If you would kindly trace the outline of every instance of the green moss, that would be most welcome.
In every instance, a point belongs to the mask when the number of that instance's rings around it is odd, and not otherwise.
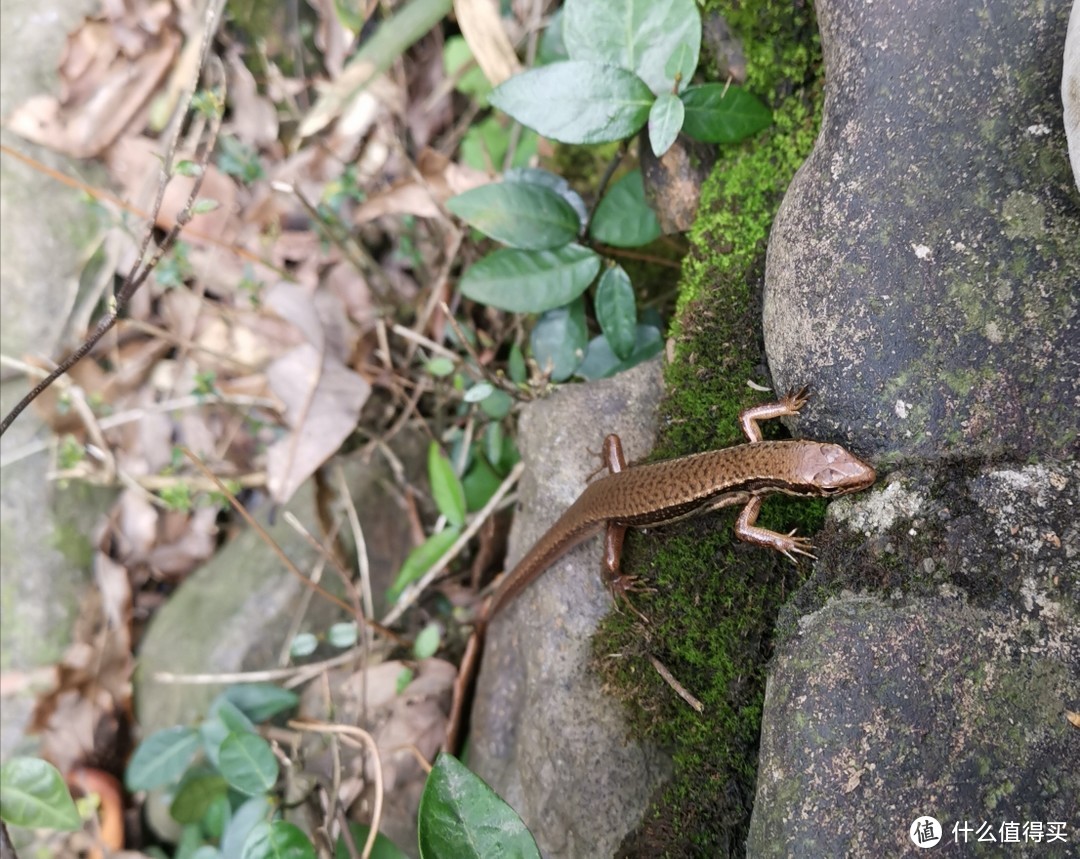
[[[630,703],[629,714],[638,732],[671,750],[677,773],[637,833],[624,846],[623,855],[742,855],[753,801],[765,676],[777,613],[799,582],[799,570],[778,555],[734,542],[734,510],[666,529],[661,540],[629,535],[623,565],[647,579],[656,591],[636,598],[634,603],[651,622],[643,627],[628,611],[614,616],[595,640],[598,667]],[[748,65],[748,88],[770,103],[776,120],[772,130],[742,145],[724,150],[703,191],[698,220],[690,235],[691,251],[684,263],[677,314],[672,328],[676,354],[666,373],[663,431],[653,455],[665,457],[742,442],[737,412],[766,398],[747,387],[748,379],[767,384],[761,344],[760,299],[768,234],[783,193],[816,139],[821,94],[816,24],[809,9],[765,0],[721,11],[743,43]],[[759,522],[774,530],[811,532],[821,525],[823,504],[779,497],[767,499]],[[662,680],[648,658],[656,658],[704,707],[697,713]],[[770,421],[763,427],[769,435],[783,430]]]

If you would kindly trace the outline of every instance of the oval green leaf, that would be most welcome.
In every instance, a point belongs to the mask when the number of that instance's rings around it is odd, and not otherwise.
[[[617,67],[597,63],[569,61],[556,63],[526,71],[506,81],[493,91],[489,98],[490,103],[526,126],[551,139],[570,144],[586,144],[619,141],[634,135],[645,123],[654,97],[647,84],[633,73]]]
[[[634,170],[627,174],[611,188],[599,205],[590,226],[590,234],[596,240],[615,247],[641,247],[660,237],[661,229],[655,214],[645,199],[641,170]]]
[[[0,820],[11,825],[29,828],[44,828],[65,831],[76,831],[82,827],[82,821],[62,776],[55,766],[41,759],[21,756],[11,758],[0,767]]]
[[[738,86],[713,83],[690,87],[679,96],[685,107],[684,132],[694,139],[710,143],[733,143],[749,137],[772,124],[772,113],[761,101],[748,91]]]
[[[518,859],[539,859],[540,853],[530,833],[516,813],[483,781],[450,755],[440,754],[430,772],[421,798],[418,819],[418,837],[421,856],[425,859],[440,859],[447,856],[456,859],[486,859],[490,857],[514,857]]]
[[[125,775],[125,784],[130,791],[147,790],[173,783],[181,776],[193,759],[200,745],[200,735],[192,728],[178,726],[161,730],[148,737],[138,746],[129,762]]]
[[[227,857],[235,857],[240,855],[243,847],[249,835],[256,825],[267,822],[273,811],[270,801],[266,796],[257,796],[247,800],[236,809],[223,834],[220,844],[222,854]]]
[[[556,250],[546,251],[498,250],[477,262],[464,273],[460,281],[461,292],[470,299],[503,310],[522,313],[540,313],[565,305],[582,294],[598,273],[602,261],[595,252],[576,244],[572,244]]]
[[[258,723],[266,721],[279,714],[294,708],[299,702],[299,696],[294,692],[269,683],[251,683],[230,686],[223,693],[223,697],[235,705],[253,722]]]
[[[562,36],[571,58],[615,65],[632,71],[657,94],[672,90],[675,75],[669,72],[672,54],[681,53],[676,69],[683,72],[683,81],[689,81],[697,65],[701,41],[701,22],[700,13],[694,0],[621,0],[617,2],[597,2],[593,0],[566,0]]]
[[[683,124],[685,112],[683,102],[676,96],[670,93],[665,93],[660,95],[654,103],[649,115],[648,126],[650,145],[657,158],[662,157],[675,141]]]
[[[465,520],[465,506],[464,493],[461,483],[450,462],[443,454],[437,442],[431,441],[428,453],[428,474],[433,497],[439,510],[453,527],[461,527]]]
[[[460,535],[460,528],[450,527],[429,537],[424,543],[412,550],[404,562],[395,580],[388,593],[388,601],[394,603],[408,584],[420,578],[450,547]]]
[[[430,623],[423,628],[414,641],[413,649],[413,653],[416,658],[421,660],[426,659],[432,656],[437,652],[441,639],[441,634],[439,625],[435,623]]]
[[[314,653],[318,646],[318,640],[314,634],[305,632],[297,634],[293,639],[290,645],[290,655],[294,658],[303,658],[309,656]]]
[[[219,757],[219,768],[222,775],[233,789],[248,796],[255,796],[268,792],[277,781],[279,771],[278,762],[268,742],[258,735],[249,733],[233,733],[226,737],[221,746]]]
[[[512,247],[529,250],[545,250],[566,245],[576,238],[581,225],[580,219],[568,202],[555,192],[537,184],[518,182],[503,182],[480,186],[449,199],[446,204],[448,209],[468,224],[488,236]]]
[[[533,357],[543,372],[549,372],[552,381],[561,382],[570,378],[583,360],[588,337],[583,301],[579,298],[569,305],[549,311],[542,315],[532,332],[530,340]]]
[[[344,649],[355,646],[358,640],[358,629],[355,622],[340,622],[332,625],[327,632],[327,642],[332,646],[339,649]]]
[[[218,797],[227,796],[228,784],[223,777],[215,773],[204,772],[185,779],[173,798],[169,811],[172,818],[182,824],[200,824],[210,807]]]
[[[573,189],[565,178],[542,168],[526,167],[515,167],[505,172],[503,178],[504,182],[515,182],[539,185],[553,191],[565,200],[577,213],[580,223],[585,223],[588,218],[588,208],[580,195]]]
[[[259,823],[250,832],[240,855],[242,859],[316,859],[316,853],[309,839],[299,827],[285,821],[277,820],[270,823]]]
[[[597,318],[604,336],[615,354],[622,360],[629,358],[634,350],[636,341],[637,312],[634,292],[629,276],[620,266],[616,265],[604,272],[600,279],[594,303]]]
[[[651,325],[637,325],[635,347],[631,355],[625,360],[621,359],[615,354],[606,338],[602,336],[593,339],[588,345],[586,356],[577,372],[582,379],[593,380],[608,377],[628,369],[659,354],[663,348],[663,338],[659,329]]]

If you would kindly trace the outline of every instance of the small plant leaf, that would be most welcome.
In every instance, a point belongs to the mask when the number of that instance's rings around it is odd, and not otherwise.
[[[452,526],[459,528],[465,523],[465,506],[464,493],[461,483],[450,462],[443,454],[437,442],[432,441],[429,447],[428,456],[428,474],[433,497],[440,512]]]
[[[477,403],[481,402],[487,398],[494,392],[495,388],[490,382],[482,381],[474,385],[467,390],[463,396],[464,401],[470,403]]]
[[[414,640],[413,651],[415,657],[420,660],[426,659],[432,656],[437,652],[441,639],[441,634],[439,624],[431,623],[423,628]]]
[[[565,200],[577,213],[580,223],[584,223],[588,217],[588,208],[580,195],[573,189],[565,178],[542,168],[526,167],[516,167],[506,171],[503,177],[504,182],[514,182],[538,185],[553,191]]]
[[[599,271],[601,260],[594,252],[575,243],[553,251],[525,251],[514,249],[498,250],[477,262],[464,273],[460,281],[460,289],[465,296],[475,301],[504,310],[521,313],[539,313],[565,305],[583,293]]]
[[[223,834],[220,844],[222,854],[227,857],[234,857],[239,856],[246,840],[254,827],[261,822],[268,822],[273,809],[269,799],[265,796],[256,796],[247,800],[236,809]]]
[[[369,859],[407,859],[407,854],[402,851],[388,838],[381,833],[377,833]],[[368,826],[354,822],[350,822],[349,827],[354,843],[358,849],[362,848],[366,842],[370,830]],[[339,837],[335,849],[334,859],[350,859],[349,851],[343,837]]]
[[[671,55],[681,49],[688,55],[677,65],[687,82],[696,68],[701,41],[701,17],[694,0],[625,0],[615,3],[596,2],[592,0],[567,0],[564,13],[563,37],[571,59],[607,63],[635,72],[656,94],[672,90],[675,75],[667,70]]]
[[[327,632],[327,642],[335,648],[344,649],[354,646],[358,640],[358,629],[355,622],[340,622],[332,625]]]
[[[477,457],[473,466],[463,481],[468,509],[475,511],[481,509],[494,494],[502,482],[502,478],[484,457]]]
[[[590,62],[567,61],[528,70],[507,80],[492,92],[489,98],[491,104],[545,137],[568,144],[582,144],[618,141],[632,136],[644,125],[654,97],[647,84],[633,73],[614,66]]]
[[[199,824],[216,798],[227,795],[228,785],[223,777],[215,773],[203,772],[191,776],[185,779],[176,793],[170,806],[170,815],[178,822],[184,824]]]
[[[758,98],[748,91],[738,86],[713,83],[690,87],[679,96],[683,102],[686,112],[682,130],[689,136],[697,140],[710,143],[734,143],[753,135],[772,124],[772,113]]]
[[[200,736],[194,729],[182,726],[176,726],[159,731],[146,738],[136,749],[128,765],[125,776],[125,784],[130,791],[147,790],[173,783],[181,776],[193,759],[200,745]]]
[[[675,141],[683,124],[685,112],[683,102],[676,96],[670,93],[662,93],[655,101],[650,112],[648,126],[650,145],[657,158],[662,157]]]
[[[637,317],[634,291],[629,277],[621,266],[617,265],[606,270],[600,279],[594,303],[596,315],[602,331],[613,352],[622,360],[629,358],[635,349]]]
[[[533,357],[543,371],[550,371],[551,379],[557,383],[570,378],[583,360],[588,336],[583,301],[579,298],[570,304],[547,312],[541,316],[532,332],[530,340]]]
[[[293,639],[290,645],[290,655],[294,658],[303,658],[309,656],[315,652],[318,646],[318,638],[312,633],[304,632],[296,635]]]
[[[660,353],[663,348],[663,338],[659,329],[651,325],[639,324],[636,329],[636,343],[632,354],[625,360],[620,359],[613,351],[610,344],[604,336],[597,337],[589,342],[585,358],[577,371],[577,375],[587,380],[591,380],[609,377],[637,365]]]
[[[0,767],[0,820],[11,825],[29,828],[44,828],[65,831],[74,831],[82,828],[82,821],[62,776],[55,766],[39,758],[25,757],[13,757]]]
[[[449,527],[429,537],[424,543],[412,550],[405,560],[388,594],[388,601],[394,603],[405,587],[421,577],[450,547],[460,535],[460,528]]]
[[[316,859],[316,853],[310,841],[301,828],[285,821],[277,820],[270,823],[259,823],[251,830],[240,854],[241,859]]]
[[[421,799],[418,820],[419,852],[424,859],[451,857],[457,859],[480,859],[484,857],[520,857],[524,859],[539,859],[540,853],[531,835],[519,817],[487,784],[450,755],[440,754],[428,776]]]
[[[555,192],[537,184],[521,182],[503,182],[483,185],[451,198],[445,203],[448,209],[468,224],[488,236],[512,247],[530,250],[545,250],[566,245],[576,238],[581,225],[578,215],[568,202]]]
[[[223,693],[223,697],[237,706],[244,715],[254,723],[264,722],[279,714],[294,708],[299,702],[299,696],[294,692],[269,683],[251,683],[230,686]]]
[[[645,199],[641,170],[634,170],[615,183],[598,206],[590,227],[590,234],[596,240],[615,247],[639,247],[647,244],[661,235],[661,229],[655,214]]]
[[[230,787],[248,796],[255,796],[267,792],[277,781],[279,769],[277,760],[268,742],[258,735],[249,733],[233,733],[226,737],[221,746],[219,757],[219,766],[222,776],[227,780]]]
[[[221,693],[211,705],[206,718],[198,728],[206,757],[213,766],[218,767],[220,748],[226,737],[235,732],[254,732],[254,726],[244,713]]]

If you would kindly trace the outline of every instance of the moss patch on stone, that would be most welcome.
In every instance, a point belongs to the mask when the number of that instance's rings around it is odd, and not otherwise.
[[[635,730],[672,751],[677,774],[638,831],[627,840],[622,855],[742,855],[753,801],[765,673],[777,612],[799,581],[800,572],[780,556],[734,541],[732,527],[736,510],[666,528],[661,539],[629,534],[623,568],[638,573],[656,591],[634,596],[634,604],[650,621],[644,626],[629,611],[614,615],[595,640],[597,663],[611,687],[628,700]],[[775,125],[765,134],[723,152],[703,191],[701,207],[683,270],[677,316],[672,328],[676,354],[667,369],[663,427],[654,455],[661,458],[743,442],[737,419],[739,410],[770,398],[747,387],[748,379],[768,385],[761,342],[761,295],[769,230],[786,186],[809,152],[817,133],[821,98],[820,59],[816,25],[810,10],[764,0],[721,12],[743,42],[750,74],[746,86],[774,109]],[[812,532],[822,523],[823,504],[775,497],[765,503],[760,523],[774,530]],[[699,714],[662,680],[648,657],[655,658],[705,706]],[[766,423],[767,434],[782,435],[782,428]]]

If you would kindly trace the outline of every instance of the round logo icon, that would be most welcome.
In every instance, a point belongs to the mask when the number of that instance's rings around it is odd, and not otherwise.
[[[909,837],[913,844],[920,848],[928,848],[938,844],[943,836],[942,824],[935,818],[928,816],[922,816],[915,819],[909,827]]]

